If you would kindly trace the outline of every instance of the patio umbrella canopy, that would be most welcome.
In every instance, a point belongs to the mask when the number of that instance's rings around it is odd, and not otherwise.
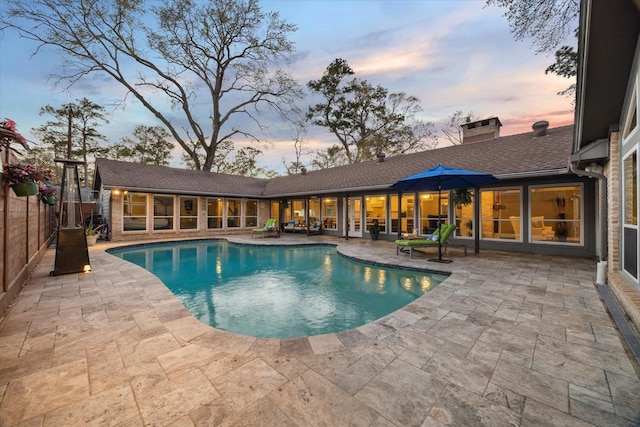
[[[439,164],[433,168],[402,179],[393,184],[390,188],[404,192],[411,191],[438,191],[438,203],[440,203],[441,195],[441,190],[474,188],[495,182],[499,180],[490,173],[462,169],[450,168]],[[438,240],[438,259],[430,261],[448,262],[442,259],[442,249],[440,240]],[[437,224],[440,226],[440,219]],[[476,241],[478,236],[476,233]]]

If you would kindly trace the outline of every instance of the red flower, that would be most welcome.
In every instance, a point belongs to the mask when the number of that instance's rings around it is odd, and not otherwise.
[[[12,120],[8,118],[4,118],[6,119],[1,123],[0,122],[0,126],[4,128],[12,131],[15,132],[16,128],[16,123]]]

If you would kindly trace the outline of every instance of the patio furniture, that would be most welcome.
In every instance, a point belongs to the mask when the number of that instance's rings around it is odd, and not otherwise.
[[[322,225],[320,221],[315,221],[309,229],[308,232],[308,234],[321,234]]]
[[[277,220],[274,218],[270,218],[265,224],[264,228],[253,229],[251,232],[251,236],[253,239],[254,234],[261,234],[263,238],[274,233],[276,234],[276,238],[280,236],[280,230],[276,227]]]
[[[298,222],[293,220],[290,221],[284,225],[283,230],[285,232],[290,232],[292,233],[296,231],[296,227],[298,224]]]
[[[413,251],[418,248],[433,247],[438,247],[439,244],[446,248],[450,244],[448,240],[452,233],[456,228],[455,224],[444,224],[430,236],[426,236],[425,238],[417,239],[400,239],[395,241],[396,247],[396,252],[397,256],[401,252],[408,252],[411,259],[413,255]],[[460,245],[464,246],[464,250],[466,255],[466,245]],[[439,233],[441,229],[443,233]]]

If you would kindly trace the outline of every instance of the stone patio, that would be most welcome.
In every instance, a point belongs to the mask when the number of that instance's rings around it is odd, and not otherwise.
[[[396,254],[393,243],[360,239],[334,239],[324,236],[287,235],[277,239],[251,239],[248,234],[227,236],[230,241],[263,244],[334,242],[342,254],[369,261],[453,272],[447,280],[409,305],[373,323],[349,331],[306,338],[279,340],[241,336],[212,328],[197,321],[155,276],[103,251],[118,244],[101,242],[90,250],[92,273],[50,277],[55,251],[50,248],[2,322],[0,333],[0,426],[68,426],[72,425],[161,426],[544,426],[623,426],[640,424],[640,383],[636,361],[629,357],[594,285],[597,264],[592,260],[497,252],[471,253],[451,249],[446,257],[455,260],[450,265],[427,262],[434,254],[410,257]]]

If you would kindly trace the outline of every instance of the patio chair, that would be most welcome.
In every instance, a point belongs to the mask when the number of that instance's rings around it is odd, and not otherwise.
[[[263,238],[268,235],[275,233],[278,238],[280,235],[280,231],[277,226],[277,221],[275,218],[271,218],[265,222],[265,226],[262,228],[253,229],[251,232],[251,236],[253,239],[254,234],[261,234]]]
[[[285,232],[295,232],[296,228],[297,224],[298,225],[297,221],[292,220],[288,222],[288,223],[284,225],[283,230]]]
[[[438,248],[439,240],[442,247],[446,248],[449,239],[456,226],[455,224],[443,224],[435,230],[433,234],[421,239],[401,239],[395,241],[396,247],[396,252],[397,256],[401,252],[408,252],[412,259],[413,252],[417,248],[434,247]],[[466,245],[465,247],[465,254],[466,252]],[[443,233],[440,233],[441,229]]]
[[[322,223],[319,221],[315,221],[309,229],[308,232],[310,234],[321,234]]]

